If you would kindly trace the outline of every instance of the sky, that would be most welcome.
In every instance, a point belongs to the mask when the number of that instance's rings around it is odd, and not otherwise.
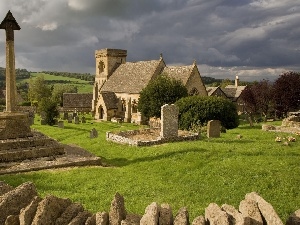
[[[276,79],[284,72],[292,70],[300,72],[300,0],[294,0],[0,0],[0,22],[10,9],[22,30],[15,32],[15,46],[16,68],[24,68],[30,71],[51,71],[88,73],[95,74],[95,50],[107,48],[127,49],[127,62],[159,59],[161,52],[167,65],[191,65],[195,60],[201,75],[222,79],[228,78],[232,80],[237,76],[242,80],[249,81],[267,79],[272,80]],[[5,32],[3,29],[0,33],[0,67],[5,67]]]

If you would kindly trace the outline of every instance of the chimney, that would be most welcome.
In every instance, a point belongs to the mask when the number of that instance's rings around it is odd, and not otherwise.
[[[239,78],[240,77],[236,76],[235,81],[235,88],[237,88],[239,84]]]

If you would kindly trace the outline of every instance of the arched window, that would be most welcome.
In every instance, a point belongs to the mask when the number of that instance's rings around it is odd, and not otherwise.
[[[198,88],[193,88],[189,93],[190,96],[199,95],[199,93],[197,89]]]

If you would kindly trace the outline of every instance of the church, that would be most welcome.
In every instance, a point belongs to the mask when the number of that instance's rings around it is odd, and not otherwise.
[[[170,77],[181,80],[188,90],[189,95],[198,95],[207,96],[207,92],[199,71],[195,61],[192,65],[182,66],[167,66],[164,61],[162,55],[156,60],[129,62],[126,61],[127,54],[127,50],[115,49],[103,49],[95,51],[96,67],[96,73],[93,91],[92,111],[94,114],[95,119],[110,121],[114,119],[118,119],[127,122],[141,124],[145,123],[145,119],[137,109],[140,91],[147,86],[149,82],[162,74],[166,74]]]

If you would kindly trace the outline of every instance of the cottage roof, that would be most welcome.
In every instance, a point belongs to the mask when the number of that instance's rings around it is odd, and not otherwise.
[[[64,93],[63,96],[63,107],[66,108],[91,108],[92,106],[92,104],[93,94],[87,93],[80,93],[82,94],[74,93]]]
[[[117,106],[118,101],[117,97],[114,92],[101,92],[102,98],[107,110],[110,109],[115,109],[119,108]]]
[[[206,87],[206,90],[208,94],[208,96],[210,96],[220,87]]]
[[[162,59],[158,60],[143,61],[133,62],[128,62],[121,64],[104,84],[101,90],[105,92],[126,93],[139,93],[142,89],[146,87],[146,86],[155,74],[155,73],[159,73],[162,71],[157,71],[158,68]]]
[[[236,101],[240,96],[242,92],[246,87],[247,86],[237,86],[237,87],[234,85],[228,85],[224,88],[221,88],[221,89],[226,95],[226,96],[234,101]]]
[[[166,73],[169,77],[174,78],[177,80],[181,80],[184,86],[187,82],[193,71],[194,67],[194,65],[190,65],[188,66],[169,66],[164,68],[163,73]]]

